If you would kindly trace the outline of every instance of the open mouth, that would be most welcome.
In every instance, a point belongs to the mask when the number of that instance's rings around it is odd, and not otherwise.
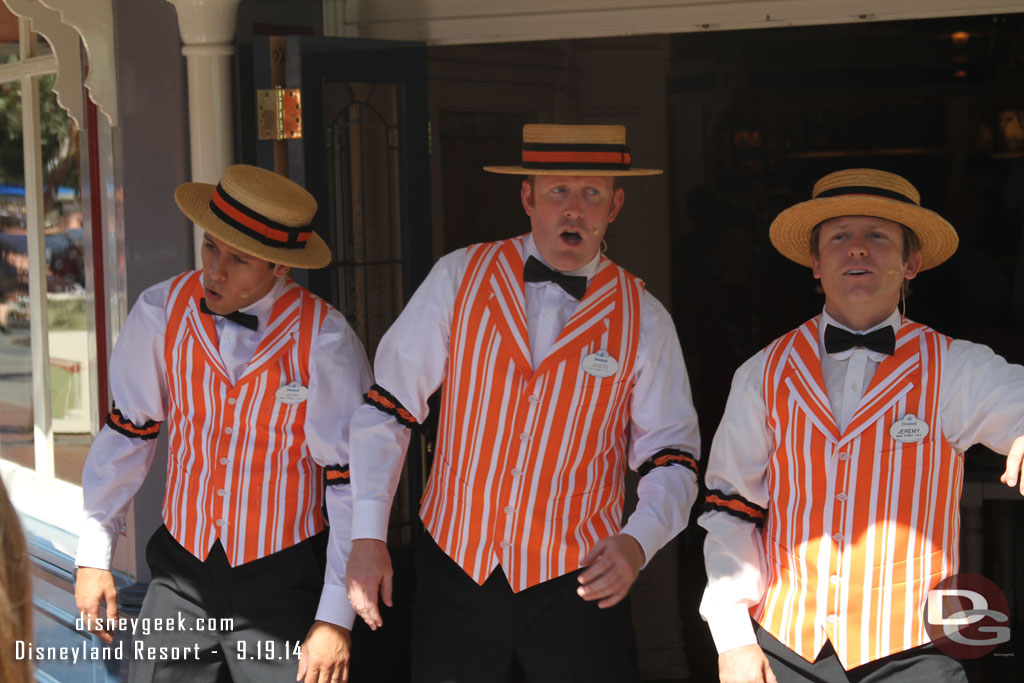
[[[863,269],[850,269],[843,274],[848,275],[857,276],[869,274],[870,271]]]
[[[206,298],[215,301],[219,300],[222,296],[220,294],[208,288],[204,288]]]
[[[582,237],[579,231],[574,230],[566,230],[560,233],[560,237],[565,244],[572,245],[579,245],[582,241]]]

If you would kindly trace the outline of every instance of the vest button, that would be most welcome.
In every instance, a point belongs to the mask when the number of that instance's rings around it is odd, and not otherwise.
[[[513,513],[513,509],[512,506],[507,506],[504,508],[504,512],[509,515]]]
[[[850,457],[849,453],[845,452],[840,452],[838,455],[839,460],[843,461],[847,461]]]
[[[229,459],[225,457],[221,457],[219,461],[221,465],[227,465],[229,461]]]
[[[217,491],[217,495],[221,497],[225,496],[226,494],[226,490],[224,489],[220,489]]]
[[[507,541],[503,541],[499,544],[503,549],[507,549],[511,547],[511,543]]]
[[[233,429],[230,427],[226,427],[224,430],[225,434],[230,435],[233,433]]]
[[[540,399],[537,395],[532,395],[528,396],[528,401],[533,404],[534,404],[538,403]]]
[[[527,433],[523,433],[519,435],[520,440],[525,441],[529,439],[530,435]]]
[[[840,577],[836,575],[834,575],[830,577],[830,583],[833,585],[838,585],[840,581]]]
[[[228,398],[227,403],[230,405],[234,405],[238,402],[237,401],[234,397],[230,397],[232,398]]]
[[[223,519],[219,519],[215,522],[217,526],[222,527],[226,526],[227,522]]]
[[[839,533],[835,533],[832,537],[836,542],[840,542],[844,539],[843,534]]]
[[[841,493],[837,494],[836,499],[841,502],[846,500],[848,496],[844,493]]]
[[[522,471],[521,470],[517,468],[513,468],[511,471],[511,475],[514,477],[518,477],[522,475]]]
[[[838,620],[836,615],[832,614],[829,614],[826,619],[829,624],[835,624]]]

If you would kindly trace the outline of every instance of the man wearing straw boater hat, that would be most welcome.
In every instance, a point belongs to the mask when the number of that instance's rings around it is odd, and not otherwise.
[[[658,170],[633,168],[623,126],[525,125],[521,166],[485,166],[489,172],[522,175],[521,200],[532,227],[529,234],[459,250],[441,258],[379,345],[375,361],[377,381],[353,419],[352,452],[354,545],[348,576],[349,597],[371,629],[382,625],[377,593],[391,605],[391,567],[384,541],[389,510],[412,428],[427,418],[427,400],[438,387],[444,386],[436,453],[419,512],[426,529],[416,552],[417,586],[413,628],[414,681],[507,681],[521,668],[530,681],[621,681],[638,680],[627,595],[641,567],[685,525],[696,491],[697,425],[681,351],[670,316],[637,279],[601,254],[602,237],[623,206],[624,194],[615,177],[658,174]],[[622,526],[625,467],[641,473],[638,508]]]
[[[770,240],[785,257],[810,268],[826,294],[823,313],[769,345],[739,368],[708,460],[706,509],[699,522],[708,532],[705,548],[708,583],[700,609],[717,645],[722,683],[778,681],[965,681],[962,665],[930,641],[937,636],[925,614],[929,591],[958,572],[960,499],[964,450],[979,442],[1008,455],[1003,483],[1018,486],[1024,439],[1024,368],[1009,364],[986,347],[950,338],[902,316],[898,306],[907,281],[950,258],[957,246],[957,232],[940,215],[921,207],[918,191],[902,177],[877,170],[857,169],[828,174],[815,185],[811,199],[783,211],[770,226]]]
[[[300,677],[308,682],[346,679],[353,612],[345,594],[344,577],[349,547],[351,493],[348,484],[348,430],[350,418],[372,380],[362,346],[342,315],[289,278],[290,267],[320,268],[332,261],[328,246],[309,226],[318,207],[312,196],[292,181],[261,168],[236,164],[225,171],[218,185],[189,182],[178,187],[174,197],[183,213],[204,229],[201,270],[185,273],[143,291],[124,324],[111,357],[110,388],[115,405],[92,446],[83,473],[85,513],[77,556],[76,600],[87,628],[111,643],[117,593],[109,565],[127,508],[148,473],[161,427],[166,422],[169,445],[162,525],[151,538],[146,553],[153,577],[143,603],[140,621],[158,624],[169,616],[175,627],[135,632],[132,681],[282,681]]]

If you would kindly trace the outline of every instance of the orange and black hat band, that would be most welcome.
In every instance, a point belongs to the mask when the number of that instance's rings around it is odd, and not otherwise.
[[[209,206],[214,215],[243,234],[271,247],[290,249],[300,249],[304,247],[312,233],[307,226],[290,227],[276,222],[254,211],[235,199],[218,184],[212,195]]]
[[[659,451],[641,465],[637,471],[643,477],[657,467],[663,467],[673,465],[681,465],[692,471],[696,476],[699,472],[697,461],[691,454],[675,449],[666,448]]]
[[[754,524],[759,527],[763,526],[767,518],[767,509],[757,505],[737,494],[727,494],[719,490],[709,489],[705,495],[704,504],[705,511],[721,511]]]
[[[547,170],[569,169],[580,170],[628,170],[631,165],[631,154],[628,146],[617,144],[578,144],[556,143],[522,143],[522,167],[526,169]]]
[[[917,202],[903,194],[893,191],[881,188],[868,186],[844,186],[825,190],[814,196],[815,199],[851,195],[863,195],[876,196],[908,203],[917,206]]]

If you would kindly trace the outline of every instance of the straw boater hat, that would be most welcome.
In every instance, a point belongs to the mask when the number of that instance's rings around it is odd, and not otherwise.
[[[835,217],[860,215],[884,218],[904,225],[915,233],[921,242],[922,270],[926,270],[942,263],[954,253],[958,245],[958,237],[952,225],[935,212],[921,207],[919,193],[911,183],[899,175],[872,169],[850,169],[826,175],[814,185],[811,200],[800,203],[781,212],[770,226],[770,240],[777,250],[791,260],[805,266],[810,266],[810,236],[814,227],[823,221]]]
[[[521,166],[484,166],[485,171],[502,174],[537,175],[635,176],[662,174],[662,169],[631,168],[631,156],[629,147],[625,144],[626,136],[625,127],[620,125],[582,125],[528,124],[523,126],[522,162]]]
[[[294,182],[272,171],[249,165],[234,165],[225,170],[218,185],[195,182],[180,184],[175,193],[175,199],[182,212],[212,236],[245,253],[276,264],[304,268],[321,268],[332,262],[330,249],[321,237],[311,230],[310,224],[317,210],[317,203],[311,194]]]

